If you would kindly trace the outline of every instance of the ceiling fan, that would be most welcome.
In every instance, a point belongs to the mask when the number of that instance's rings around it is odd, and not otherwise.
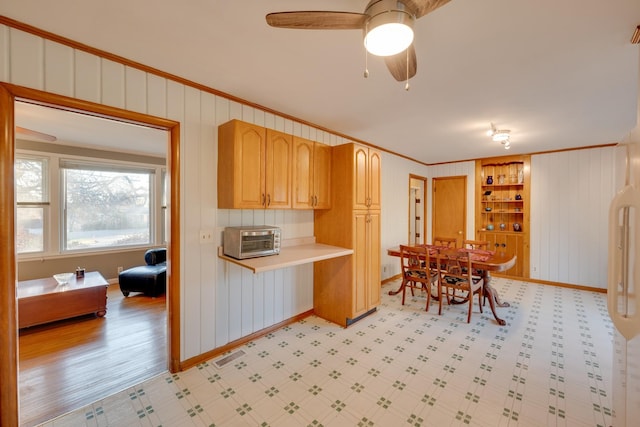
[[[372,54],[385,57],[387,67],[394,78],[399,81],[407,81],[417,73],[417,62],[415,50],[413,44],[413,24],[415,20],[437,9],[451,0],[371,0],[367,5],[363,13],[330,11],[298,11],[270,13],[266,15],[266,22],[271,26],[280,28],[303,29],[357,29],[363,31],[365,48]]]

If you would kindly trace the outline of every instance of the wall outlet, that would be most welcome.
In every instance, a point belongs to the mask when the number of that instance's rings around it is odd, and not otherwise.
[[[199,240],[201,244],[208,243],[212,243],[213,241],[213,231],[211,230],[201,230],[200,233],[200,238]]]
[[[123,267],[122,266],[118,266],[117,269],[118,274],[122,272],[123,271]]]
[[[383,273],[386,273],[387,271],[387,265],[384,265],[383,268]]]

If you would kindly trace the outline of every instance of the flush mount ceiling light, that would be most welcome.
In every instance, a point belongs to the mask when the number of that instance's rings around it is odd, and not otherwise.
[[[404,4],[396,1],[381,1],[371,6],[367,13],[371,14],[364,29],[364,44],[367,51],[372,54],[378,56],[391,56],[404,51],[410,46],[414,38],[413,26],[414,20],[414,16],[404,9]]]
[[[510,130],[506,129],[497,129],[492,122],[491,125],[491,129],[487,133],[488,136],[492,137],[492,141],[499,142],[504,146],[505,150],[510,148]]]

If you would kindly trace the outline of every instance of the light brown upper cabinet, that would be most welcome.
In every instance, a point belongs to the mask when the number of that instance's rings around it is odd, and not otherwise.
[[[258,209],[262,208],[279,209],[291,208],[291,177],[293,136],[277,131],[237,120],[232,120],[218,127],[218,207],[225,209]]]
[[[330,194],[331,158],[331,147],[327,145],[302,138],[293,136],[293,172],[292,176],[293,186],[293,196],[292,207],[295,209],[328,209],[331,204]]]
[[[380,178],[381,156],[379,152],[371,148],[364,146],[353,144],[353,155],[355,179],[354,184],[354,209],[367,209],[380,210]]]

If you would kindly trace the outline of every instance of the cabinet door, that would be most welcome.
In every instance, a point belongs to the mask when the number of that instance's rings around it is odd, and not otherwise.
[[[523,277],[524,245],[524,236],[519,234],[509,233],[480,233],[481,239],[489,242],[489,249],[492,250],[504,252],[510,255],[515,255],[517,258],[514,267],[502,273],[510,276],[519,277]]]
[[[370,252],[368,241],[368,230],[370,227],[368,223],[369,213],[364,212],[355,212],[353,218],[353,246],[354,252],[352,256],[353,260],[352,308],[351,319],[355,318],[368,310],[368,264],[370,256]]]
[[[265,184],[265,190],[266,200],[265,207],[275,209],[282,209],[291,208],[291,178],[292,156],[292,148],[293,140],[292,136],[271,129],[267,129],[266,134],[267,138],[266,159]]]
[[[380,153],[371,149],[369,151],[368,175],[369,208],[379,210],[381,205],[380,199],[381,197],[381,192],[380,188],[381,184],[381,157]]]
[[[292,198],[292,207],[295,209],[313,209],[314,163],[314,142],[302,138],[294,137],[293,144],[293,154]]]
[[[331,165],[332,151],[331,146],[320,143],[314,143],[313,166],[313,195],[315,199],[314,209],[329,209],[331,206]]]
[[[380,301],[380,213],[376,211],[369,212],[363,211],[354,213],[353,233],[354,243],[354,254],[352,255],[354,260],[353,308],[352,319],[379,305]]]
[[[380,228],[381,224],[379,211],[370,211],[368,217],[368,256],[367,271],[369,275],[368,280],[368,289],[367,308],[368,310],[379,305],[381,288],[380,277]]]
[[[368,174],[369,165],[368,150],[366,147],[355,145],[354,148],[353,159],[354,165],[353,169],[354,177],[354,186],[353,190],[354,194],[353,209],[368,209],[369,201]]]
[[[264,190],[265,186],[265,155],[266,145],[264,128],[246,123],[237,121],[235,125],[233,140],[233,149],[234,153],[233,164],[233,207],[240,208],[263,208],[265,196]]]

